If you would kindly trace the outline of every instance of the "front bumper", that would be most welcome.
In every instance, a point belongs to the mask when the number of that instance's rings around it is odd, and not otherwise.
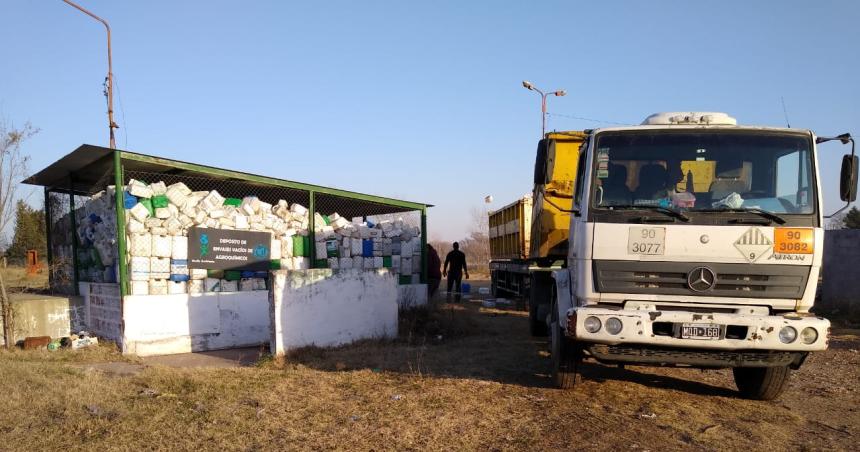
[[[830,322],[823,318],[808,316],[784,315],[757,315],[730,313],[698,313],[683,311],[653,311],[622,309],[617,310],[595,307],[575,307],[567,311],[566,335],[584,343],[606,344],[614,346],[635,344],[676,348],[692,348],[702,350],[724,350],[741,351],[745,350],[803,352],[821,351],[827,349]],[[720,327],[720,338],[713,340],[680,338],[680,328],[682,324],[712,325]],[[798,334],[792,343],[787,344],[780,341],[779,332],[785,326],[792,326]],[[814,328],[819,335],[812,344],[804,344],[800,337],[801,330],[808,327]],[[606,321],[611,318],[618,318],[622,323],[622,330],[617,334],[611,334],[605,329]],[[592,316],[597,317],[601,322],[602,327],[594,333],[588,332],[584,325],[585,319]]]

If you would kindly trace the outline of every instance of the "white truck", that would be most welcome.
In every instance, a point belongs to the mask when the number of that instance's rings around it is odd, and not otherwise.
[[[818,144],[835,139],[853,146],[843,160],[840,184],[841,199],[849,203],[856,199],[858,162],[850,134],[827,139],[801,129],[738,126],[736,120],[723,113],[686,112],[653,114],[638,126],[592,129],[580,149],[571,214],[566,268],[554,271],[548,318],[554,378],[560,388],[572,388],[577,381],[579,365],[584,358],[608,364],[732,368],[737,387],[744,397],[770,401],[784,391],[791,370],[801,366],[809,353],[827,349],[831,322],[811,313],[823,256],[823,208],[818,167]]]

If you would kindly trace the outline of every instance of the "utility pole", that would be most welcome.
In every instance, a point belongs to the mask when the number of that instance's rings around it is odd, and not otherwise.
[[[541,139],[545,138],[546,116],[547,116],[546,101],[547,96],[552,95],[560,97],[566,95],[566,90],[559,90],[552,92],[548,92],[546,93],[537,88],[531,83],[528,81],[523,81],[522,83],[523,87],[536,92],[541,96],[542,126],[542,130]]]
[[[113,85],[112,66],[111,43],[111,30],[108,22],[69,0],[62,0],[66,3],[100,22],[105,26],[107,33],[108,70],[105,82],[105,95],[107,99],[110,148],[116,150],[115,135],[114,130],[119,126],[114,122],[113,113]]]

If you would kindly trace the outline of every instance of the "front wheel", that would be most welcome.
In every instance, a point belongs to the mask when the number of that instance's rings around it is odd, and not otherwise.
[[[561,389],[573,389],[580,378],[579,371],[579,365],[582,359],[579,349],[574,342],[566,337],[559,323],[556,306],[553,306],[552,321],[550,326],[551,332],[551,342],[552,376],[555,386]]]
[[[743,397],[756,400],[772,400],[778,397],[786,389],[791,371],[788,366],[782,366],[778,367],[746,367],[733,368],[733,373],[737,388]]]

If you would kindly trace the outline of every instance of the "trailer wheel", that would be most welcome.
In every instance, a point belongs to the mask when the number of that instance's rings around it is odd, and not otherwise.
[[[786,389],[791,370],[788,366],[781,366],[779,367],[745,367],[733,368],[733,374],[736,385],[739,391],[743,397],[756,400],[772,400],[778,397]]]
[[[550,344],[552,364],[552,376],[555,386],[565,390],[574,389],[576,384],[581,378],[579,372],[579,365],[582,360],[582,354],[576,343],[565,336],[559,323],[557,307],[554,302],[553,307],[551,326],[551,339]]]

